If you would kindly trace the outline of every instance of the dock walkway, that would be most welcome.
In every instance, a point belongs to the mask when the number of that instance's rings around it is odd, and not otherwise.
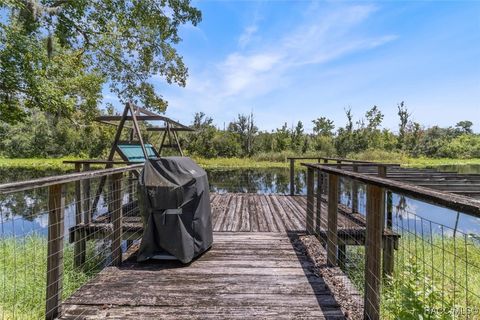
[[[127,260],[120,268],[112,267],[107,268],[63,303],[61,319],[238,319],[344,319],[342,311],[322,278],[314,274],[312,264],[301,248],[292,243],[296,235],[276,232],[214,232],[214,246],[197,260],[186,266],[178,262],[164,262],[139,263]]]
[[[126,260],[121,267],[107,267],[63,303],[61,319],[226,319],[345,319],[338,303],[323,279],[315,274],[314,267],[298,237],[305,232],[305,216],[306,198],[301,196],[246,194],[227,194],[211,194],[212,220],[214,228],[214,243],[212,248],[198,259],[187,265],[172,261],[154,261],[147,263],[136,263],[134,255]],[[339,233],[343,229],[364,229],[361,218],[345,213],[339,215]],[[142,228],[130,217],[126,217],[128,228]]]

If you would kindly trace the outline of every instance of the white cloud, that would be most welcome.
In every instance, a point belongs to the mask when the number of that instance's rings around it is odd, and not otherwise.
[[[282,83],[288,83],[291,74],[295,73],[295,68],[312,64],[322,64],[351,53],[380,46],[396,38],[391,35],[375,37],[364,37],[355,35],[355,29],[375,11],[375,7],[368,5],[362,6],[356,5],[341,8],[332,12],[313,14],[312,17],[289,33],[274,37],[266,45],[248,53],[241,50],[231,53],[221,62],[217,66],[209,76],[216,79],[223,88],[223,96],[245,96],[249,97],[266,93],[276,89]],[[251,36],[253,29],[248,29],[242,36],[243,41]]]
[[[245,48],[250,42],[255,33],[258,31],[258,26],[254,24],[245,28],[244,32],[241,34],[238,40],[238,44],[241,48]]]
[[[396,36],[387,34],[377,36],[367,35],[359,31],[368,18],[377,10],[375,6],[369,5],[349,5],[341,4],[327,10],[321,6],[311,6],[300,23],[288,31],[275,34],[264,34],[255,22],[246,27],[238,39],[238,49],[226,55],[223,60],[213,63],[203,65],[201,70],[191,70],[186,89],[182,92],[176,92],[179,96],[166,98],[175,100],[175,105],[186,111],[192,100],[197,101],[199,110],[212,113],[221,111],[237,113],[252,108],[251,101],[275,90],[284,90],[301,75],[302,68],[324,64],[347,55],[377,47],[394,40]],[[255,41],[256,46],[247,46],[252,42],[252,37],[261,34],[262,42]],[[234,104],[236,109],[232,110]]]

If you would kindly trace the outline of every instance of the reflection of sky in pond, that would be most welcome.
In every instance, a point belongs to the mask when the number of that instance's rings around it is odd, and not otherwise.
[[[440,225],[444,225],[443,233],[449,235],[457,224],[458,232],[480,234],[480,219],[463,214],[459,214],[457,223],[457,212],[419,201],[394,195],[393,200],[394,212],[394,225],[411,229],[423,230],[430,232],[430,225],[434,233],[440,232]],[[208,174],[211,192],[230,192],[273,193],[289,194],[289,168],[273,168],[270,169],[208,170]],[[46,192],[31,193],[27,196],[6,199],[1,197],[0,207],[1,223],[1,236],[12,235],[14,230],[16,235],[33,233],[46,234],[48,217],[45,213],[46,199]],[[68,205],[65,212],[65,230],[74,225],[75,218],[75,206],[73,202],[73,188],[69,188]],[[295,194],[306,194],[305,170],[297,170],[295,176]],[[343,192],[341,199],[344,204],[351,205],[350,185],[346,182],[342,188]],[[359,201],[359,210],[364,213],[365,205],[365,196],[364,189],[360,188]],[[100,213],[106,212],[106,205],[102,196],[99,203]],[[450,166],[447,170],[453,170]],[[92,191],[97,189],[92,187]],[[23,199],[23,204],[19,204]]]

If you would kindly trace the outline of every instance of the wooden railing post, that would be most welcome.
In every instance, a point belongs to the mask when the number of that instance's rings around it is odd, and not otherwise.
[[[123,176],[122,172],[111,176],[111,189],[110,193],[111,197],[109,203],[109,211],[111,215],[111,219],[113,227],[112,238],[112,265],[119,266],[122,262],[122,250],[121,246],[122,238],[122,198],[121,185]]]
[[[354,181],[352,178],[352,213],[358,213],[359,208],[358,205],[358,184],[355,179]],[[358,172],[358,165],[353,164],[353,172]]]
[[[323,173],[319,170],[317,170],[317,182],[316,203],[316,221],[315,225],[316,235],[320,235],[321,227],[321,210],[322,198],[323,180]]]
[[[78,225],[82,222],[82,204],[83,200],[82,197],[81,182],[82,181],[79,180],[75,181],[75,224]],[[81,172],[81,164],[79,163],[75,163],[75,172]]]
[[[327,194],[328,188],[328,175],[324,173],[323,176],[323,190],[325,195]],[[323,163],[327,164],[328,163],[328,159],[323,159]]]
[[[390,237],[385,238],[383,254],[383,272],[384,276],[392,276],[394,269],[394,240]],[[387,207],[386,214],[387,212],[386,223],[386,229],[392,232],[393,222],[393,196],[391,191],[387,191]]]
[[[308,234],[313,234],[314,230],[314,225],[313,227],[314,221],[314,177],[315,171],[312,167],[308,167],[307,172],[307,198],[306,221],[306,230]]]
[[[367,199],[366,222],[366,229],[365,254],[366,258],[365,271],[365,290],[364,313],[364,318],[370,320],[380,320],[380,299],[381,273],[381,259],[382,237],[382,211],[384,200],[384,190],[379,187],[371,185],[367,185]]]
[[[292,197],[295,193],[295,183],[294,178],[295,178],[294,174],[294,170],[295,160],[296,159],[290,158],[290,194]]]
[[[328,214],[327,247],[327,264],[330,266],[337,266],[337,258],[338,236],[337,232],[338,216],[338,209],[339,187],[339,177],[333,174],[328,174]]]
[[[63,274],[63,251],[64,229],[65,192],[65,184],[57,184],[49,187],[48,200],[48,233],[47,256],[47,271],[46,294],[46,308],[45,319],[53,319],[57,317],[59,313],[59,308],[61,303]]]
[[[392,193],[389,191],[387,191],[387,208],[385,211],[385,201],[383,202],[381,207],[382,217],[382,238],[385,240],[383,244],[382,267],[383,272],[383,276],[391,275],[393,273],[394,261],[394,244],[393,240],[389,237],[384,237],[385,225],[385,221],[387,225],[387,229],[391,230],[392,226],[392,213],[393,209],[392,198]],[[378,168],[378,175],[383,178],[387,178],[387,166],[381,164]],[[386,213],[386,219],[384,218]]]
[[[82,211],[83,203],[82,184],[80,180],[76,180],[75,183],[75,221],[74,242],[74,266],[77,268],[83,266],[85,259],[86,242],[83,234],[80,227],[82,223]],[[82,166],[80,163],[75,163],[75,172],[81,172]]]
[[[90,179],[86,179],[82,181],[83,187],[83,211],[84,217],[83,221],[86,225],[91,223],[91,208],[90,195],[91,197],[90,190]],[[83,170],[85,171],[89,171],[90,169],[90,164],[85,163],[83,166]]]

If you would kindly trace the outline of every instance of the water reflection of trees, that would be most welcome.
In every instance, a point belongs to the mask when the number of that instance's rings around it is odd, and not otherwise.
[[[279,193],[284,194],[289,193],[289,173],[288,169],[274,168],[269,169],[246,169],[224,170],[208,170],[208,175],[211,191],[215,192],[264,193]],[[305,175],[304,171],[297,171],[294,180],[296,192],[304,193],[305,185]]]
[[[19,217],[27,221],[32,221],[39,216],[48,212],[48,188],[43,187],[30,190],[16,192],[5,195],[0,195],[0,216],[3,222]],[[75,202],[75,183],[67,183],[65,191],[65,202],[66,206],[72,205],[74,208]],[[91,196],[93,197],[94,193],[97,189],[98,181],[92,181],[91,186]]]

